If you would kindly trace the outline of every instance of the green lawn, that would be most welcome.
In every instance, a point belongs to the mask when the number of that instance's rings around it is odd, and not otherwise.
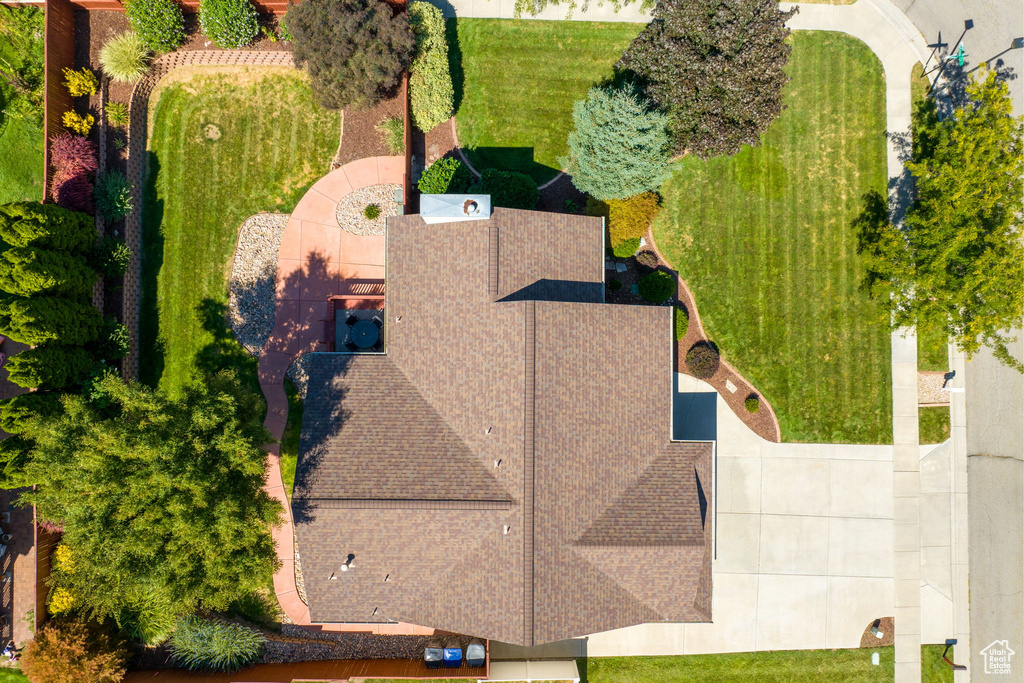
[[[0,668],[0,683],[28,683],[29,679],[17,669],[12,669]]]
[[[951,426],[950,421],[950,408],[946,406],[919,407],[919,444],[936,444],[944,442],[950,435]]]
[[[567,152],[566,139],[572,127],[572,106],[575,101],[584,98],[590,87],[613,77],[613,67],[623,51],[645,26],[641,24],[524,20],[460,19],[447,22],[453,75],[456,91],[458,138],[477,170],[489,167],[526,172],[541,184],[554,177],[561,168],[556,159]]]
[[[291,380],[285,380],[285,386],[289,410],[285,429],[281,440],[280,457],[280,464],[283,481],[287,494],[291,496],[293,489],[298,456],[304,408],[303,403],[294,384]]]
[[[805,442],[892,443],[889,333],[882,310],[861,289],[864,271],[856,251],[856,233],[851,223],[861,210],[861,197],[870,190],[886,190],[885,90],[881,64],[865,44],[841,33],[796,31],[792,36],[793,52],[787,71],[792,80],[785,90],[786,111],[770,127],[758,148],[747,147],[733,157],[703,161],[689,156],[662,189],[664,207],[654,225],[656,243],[692,288],[706,331],[720,346],[724,356],[768,398],[780,419],[783,440]]]
[[[297,70],[283,69],[219,72],[201,68],[186,73],[166,87],[151,106],[152,122],[144,210],[143,298],[140,337],[141,349],[140,366],[143,382],[174,391],[203,371],[236,366],[255,384],[255,361],[235,341],[225,322],[229,269],[239,225],[247,216],[260,211],[290,212],[311,184],[325,174],[338,142],[339,115],[317,107],[305,79]]]
[[[43,179],[44,145],[43,132],[41,124],[42,112],[38,115],[39,122],[24,118],[14,118],[3,114],[4,110],[12,106],[19,94],[5,82],[0,81],[0,203],[23,200],[38,201],[43,200]],[[38,52],[34,52],[21,42],[13,39],[4,31],[11,30],[16,35],[21,32],[41,32],[43,27],[43,12],[33,9],[5,7],[0,10],[0,61],[17,66],[35,61],[37,68],[41,68],[42,57],[41,40],[37,44]],[[20,26],[8,25],[15,12],[22,18],[34,15],[35,19]]]
[[[581,661],[581,679],[587,683],[873,683],[891,683],[894,676],[894,651],[891,646],[870,649],[783,651],[683,656],[590,658]],[[942,646],[923,646],[922,651],[922,683],[944,683],[953,681],[952,670],[940,661]],[[871,653],[877,651],[880,655],[880,666],[871,665]]]

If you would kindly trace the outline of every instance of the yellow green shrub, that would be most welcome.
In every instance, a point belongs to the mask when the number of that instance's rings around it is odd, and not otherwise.
[[[95,119],[90,113],[83,116],[72,111],[68,111],[63,114],[62,121],[64,127],[84,137],[88,136]]]
[[[73,70],[69,68],[64,68],[63,72],[65,76],[65,85],[72,96],[95,95],[98,89],[98,82],[92,71],[84,67],[79,70]]]

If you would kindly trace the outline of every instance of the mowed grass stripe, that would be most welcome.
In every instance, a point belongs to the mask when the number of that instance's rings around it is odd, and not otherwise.
[[[643,24],[555,21],[475,19],[451,20],[449,34],[454,44],[456,35],[464,79],[457,119],[460,145],[471,150],[470,159],[479,169],[491,167],[527,172],[539,182],[550,180],[560,169],[557,158],[567,152],[566,139],[572,127],[572,104],[583,97],[591,87],[613,77],[613,67],[623,51],[643,28]]]
[[[657,242],[693,289],[705,327],[728,359],[764,393],[778,412],[784,440],[812,442],[891,443],[891,400],[889,335],[879,308],[860,288],[863,277],[852,221],[859,211],[863,194],[870,190],[886,191],[884,82],[880,62],[863,43],[838,33],[797,32],[792,35],[793,55],[787,70],[792,79],[785,92],[787,108],[762,138],[761,147],[745,148],[734,157],[704,161],[688,157],[663,189],[665,208],[654,226]]]
[[[163,89],[155,105],[150,146],[151,171],[146,182],[144,210],[144,270],[140,368],[144,382],[175,391],[204,372],[237,365],[255,383],[255,363],[232,339],[221,316],[227,303],[227,283],[238,228],[246,217],[261,211],[290,212],[309,186],[325,173],[338,139],[339,114],[321,109],[312,100],[308,84],[299,72],[287,69],[218,72],[210,69],[196,69]]]

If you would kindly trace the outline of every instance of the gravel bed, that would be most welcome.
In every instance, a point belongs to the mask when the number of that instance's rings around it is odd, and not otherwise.
[[[311,360],[311,353],[304,353],[293,361],[286,372],[287,377],[292,380],[301,399],[305,402],[308,385],[309,375],[309,364]]]
[[[307,595],[305,589],[304,580],[298,543],[294,531],[294,524],[293,527],[293,542],[294,564],[294,576],[298,595],[302,601],[308,605]]]
[[[277,261],[282,237],[289,218],[286,214],[259,213],[246,219],[239,230],[231,272],[229,294],[229,318],[235,336],[245,349],[258,356],[272,331],[275,322]]]
[[[940,390],[944,383],[944,373],[940,372],[919,372],[918,377],[918,404],[949,404],[949,392]]]
[[[338,203],[336,216],[339,224],[344,230],[357,235],[381,235],[385,233],[385,217],[399,215],[401,206],[394,201],[395,189],[400,190],[401,186],[397,184],[378,184],[355,191],[347,195]],[[380,210],[380,215],[375,219],[371,220],[366,218],[364,214],[366,207],[371,204],[376,204]]]

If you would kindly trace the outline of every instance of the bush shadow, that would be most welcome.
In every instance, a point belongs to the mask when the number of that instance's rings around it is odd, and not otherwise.
[[[145,161],[146,174],[144,180],[143,200],[139,210],[141,214],[141,252],[138,256],[141,262],[138,344],[138,364],[140,381],[149,386],[155,387],[163,373],[165,361],[164,345],[160,337],[157,291],[158,276],[163,264],[164,244],[165,240],[162,229],[164,202],[157,197],[156,184],[160,174],[160,161],[155,153],[147,151]]]

